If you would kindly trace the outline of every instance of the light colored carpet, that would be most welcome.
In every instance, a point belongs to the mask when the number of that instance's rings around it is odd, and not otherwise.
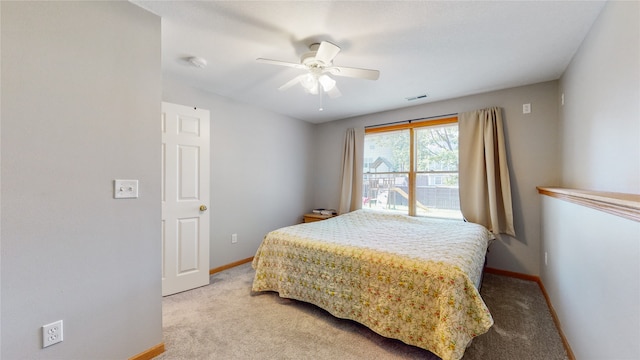
[[[248,263],[211,276],[211,285],[163,298],[163,324],[166,352],[154,359],[161,360],[212,359],[434,359],[440,359],[428,351],[380,336],[367,328],[350,320],[338,319],[314,305],[281,298],[273,292],[251,294],[254,271]],[[541,291],[536,283],[486,273],[481,293],[496,322],[489,332],[476,338],[465,352],[464,359],[520,360],[535,359],[568,359]]]

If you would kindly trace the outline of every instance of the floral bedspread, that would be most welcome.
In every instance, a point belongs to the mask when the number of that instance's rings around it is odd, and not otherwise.
[[[337,317],[357,321],[381,335],[429,350],[443,359],[460,359],[473,338],[486,332],[493,324],[493,320],[477,289],[480,280],[487,247],[493,236],[486,228],[476,224],[459,221],[412,217],[365,210],[359,210],[327,220],[290,226],[273,231],[266,235],[255,256],[252,265],[256,271],[252,291],[276,291],[282,297],[295,299],[315,304]]]

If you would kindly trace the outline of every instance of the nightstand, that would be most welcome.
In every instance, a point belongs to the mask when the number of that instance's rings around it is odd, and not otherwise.
[[[313,213],[306,213],[308,214],[304,214],[304,218],[303,222],[306,223],[324,220],[328,219],[337,215],[324,215]]]

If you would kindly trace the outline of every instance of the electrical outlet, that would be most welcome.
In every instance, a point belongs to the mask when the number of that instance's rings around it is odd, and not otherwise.
[[[231,242],[233,243],[237,243],[238,241],[237,234],[232,234],[231,237]]]
[[[42,328],[43,344],[43,348],[50,346],[63,341],[63,322],[64,321],[61,320],[45,325]]]
[[[531,104],[529,103],[525,104],[523,104],[523,114],[527,114],[531,113]]]

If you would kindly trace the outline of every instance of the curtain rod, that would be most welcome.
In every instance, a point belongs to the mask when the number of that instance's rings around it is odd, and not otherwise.
[[[409,123],[409,124],[415,121],[419,121],[448,117],[456,115],[457,117],[458,113],[452,113],[450,114],[438,115],[429,117],[419,118],[399,121],[380,124],[365,126],[365,129],[370,128],[385,126],[399,124],[405,123]]]

